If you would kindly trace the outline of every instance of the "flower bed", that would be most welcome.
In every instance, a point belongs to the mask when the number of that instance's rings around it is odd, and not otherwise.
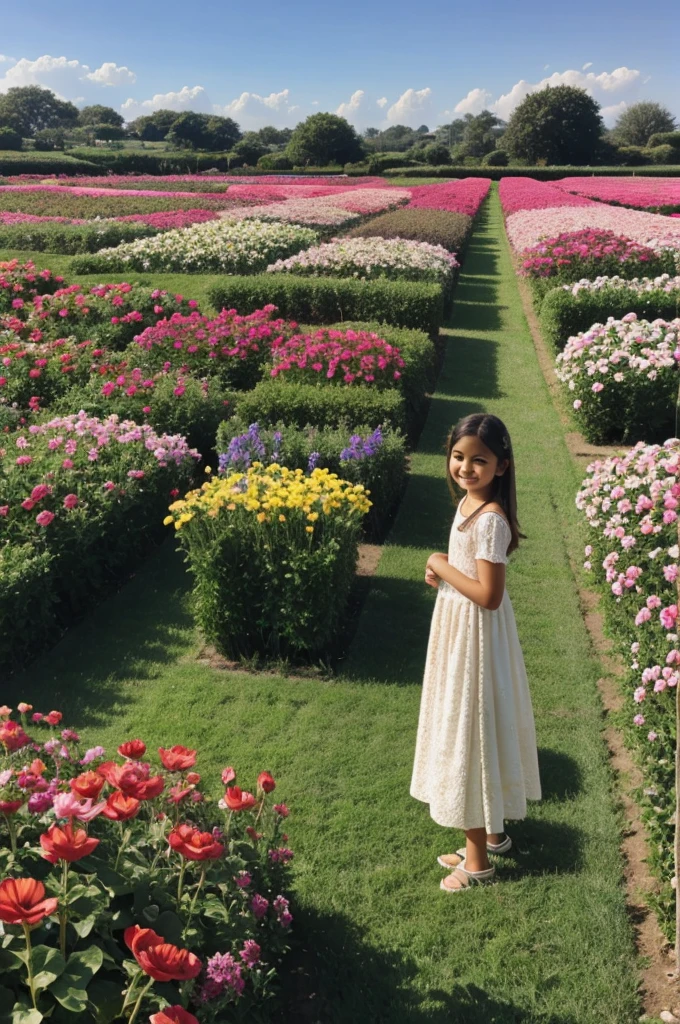
[[[281,259],[267,267],[267,273],[291,273],[300,275],[323,276],[327,275],[374,280],[382,278],[411,281],[427,281],[439,284],[447,291],[452,291],[454,272],[460,265],[454,256],[442,247],[409,240],[371,237],[365,238],[334,239],[330,242],[306,250],[286,259]]]
[[[109,359],[107,351],[91,341],[78,341],[74,338],[65,338],[43,343],[26,343],[9,334],[6,341],[0,334],[0,405],[12,406],[25,415],[38,412],[51,405],[75,386],[86,383],[92,373],[98,373],[105,369]]]
[[[34,596],[43,605],[48,594],[55,607],[42,619],[21,616],[15,609],[16,594],[11,579],[0,577],[0,665],[16,664],[85,608],[94,593],[106,586],[141,554],[156,533],[169,492],[190,479],[198,453],[190,449],[182,437],[156,434],[150,426],[118,421],[117,416],[101,421],[82,414],[62,417],[4,436],[0,456],[0,548],[30,545],[35,553],[47,555],[41,593]]]
[[[202,195],[182,193],[174,196],[163,192],[148,195],[143,192],[105,189],[97,190],[69,190],[59,187],[28,186],[14,187],[0,186],[0,210],[11,212],[20,212],[43,216],[50,215],[84,219],[103,218],[114,218],[128,214],[145,214],[202,208],[216,211],[234,209],[243,203],[238,198],[218,195]]]
[[[663,273],[670,260],[665,254],[658,254],[655,250],[608,230],[585,229],[580,231],[562,233],[553,237],[546,237],[520,254],[520,266],[522,274],[534,281],[549,279],[553,282],[570,281],[607,274],[615,274],[627,278],[634,277],[643,270],[653,274]]]
[[[626,210],[595,203],[587,207],[564,207],[523,210],[507,216],[506,227],[511,246],[518,252],[536,244],[543,238],[556,236],[562,233],[587,230],[607,230],[630,239],[636,243],[656,248],[668,246],[680,249],[680,225],[674,219],[640,211]]]
[[[257,461],[244,473],[239,471],[210,480],[172,505],[166,523],[174,524],[194,579],[194,595],[197,621],[206,639],[229,658],[260,657],[268,658],[314,656],[326,652],[340,629],[356,566],[361,521],[371,504],[362,485],[350,484],[324,469],[314,469],[309,475],[273,463],[267,466]]]
[[[677,212],[680,208],[680,181],[674,177],[646,179],[638,177],[626,178],[603,177],[581,178],[566,177],[556,182],[556,186],[564,191],[608,203],[663,212]]]
[[[643,809],[643,818],[650,840],[649,864],[660,883],[660,892],[648,894],[669,942],[674,940],[674,866],[673,862],[675,794],[676,690],[680,678],[679,667],[677,575],[679,558],[677,512],[680,495],[680,440],[672,439],[659,446],[646,446],[641,442],[625,455],[592,462],[575,501],[588,526],[585,568],[591,572],[602,599],[608,630],[626,660],[627,669],[621,685],[627,701],[617,717],[643,771],[643,784],[635,794]]]
[[[4,927],[3,996],[17,1019],[36,1021],[53,1015],[60,1020],[138,1022],[192,1024],[229,1019],[233,1013],[251,1016],[271,993],[278,962],[286,950],[292,917],[284,891],[292,855],[283,827],[290,810],[272,795],[277,785],[270,771],[261,771],[252,793],[239,787],[231,765],[222,771],[223,798],[212,804],[200,773],[199,751],[180,745],[160,747],[152,759],[142,739],[123,741],[112,759],[100,745],[84,751],[76,731],[62,727],[61,712],[34,713],[31,705],[20,702],[16,719],[8,707],[0,708],[0,805],[4,843],[0,849],[0,919]]]
[[[281,202],[275,202],[263,207],[242,207],[225,214],[225,219],[234,220],[252,219],[271,220],[300,224],[321,229],[331,227],[349,226],[360,221],[363,216],[395,208],[409,200],[408,189],[381,189],[358,189],[353,191],[343,190],[314,198],[291,197]]]
[[[10,225],[0,222],[0,248],[26,250],[72,255],[84,253],[93,253],[104,247],[114,246],[140,238],[154,237],[161,229],[143,222],[128,223],[112,220],[102,220],[80,224],[72,223],[60,224],[52,222],[26,223]]]
[[[0,262],[0,314],[11,313],[36,297],[53,292],[63,283],[63,277],[54,274],[48,269],[38,270],[32,261],[21,264],[18,259]]]
[[[348,233],[349,237],[365,237],[377,236],[390,239],[399,237],[441,246],[458,257],[465,248],[472,229],[472,218],[464,214],[426,208],[414,208],[410,206],[372,218],[367,222],[351,229]]]
[[[309,229],[295,225],[249,220],[238,222],[220,220],[179,230],[169,231],[152,238],[130,243],[102,251],[90,257],[81,257],[73,261],[73,272],[94,273],[110,270],[127,270],[190,273],[255,273],[266,268],[270,261],[286,257],[315,242],[316,234]]]
[[[554,183],[541,182],[529,177],[514,177],[508,176],[501,179],[499,183],[499,196],[504,214],[508,216],[519,211],[531,210],[554,209],[562,207],[588,207],[596,205],[593,201],[581,195],[572,195]]]
[[[115,218],[119,222],[139,222],[156,228],[160,231],[171,230],[190,226],[196,223],[201,223],[218,219],[219,215],[217,211],[199,208],[194,209],[178,210],[145,214],[131,214]]]
[[[286,339],[280,338],[275,340],[272,346],[272,366],[269,372],[272,378],[283,375],[288,379],[305,383],[323,382],[339,385],[362,385],[382,389],[391,387],[400,378],[404,363],[397,347],[393,346],[372,331],[318,329],[313,335],[296,334]]]
[[[409,189],[411,196],[409,208],[434,209],[464,214],[471,217],[475,216],[488,193],[491,183],[491,179],[481,178],[465,178],[460,180],[439,184],[413,187]]]
[[[631,312],[644,319],[651,320],[658,318],[670,320],[680,316],[680,276],[671,277],[665,274],[655,278],[636,278],[628,280],[617,276],[602,276],[591,280],[585,279],[550,290],[544,297],[540,312],[541,327],[546,338],[557,348],[562,348],[569,337],[597,323],[604,323],[609,316],[619,320]]]
[[[557,357],[557,375],[573,394],[577,420],[587,440],[593,443],[628,442],[635,437],[653,442],[673,429],[675,401],[678,390],[678,360],[680,356],[680,318],[670,322],[656,320],[651,323],[638,320],[633,312],[619,320],[609,319],[605,325],[596,324],[586,332],[569,339],[564,350]]]

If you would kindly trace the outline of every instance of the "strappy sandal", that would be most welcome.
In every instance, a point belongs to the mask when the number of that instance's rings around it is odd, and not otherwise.
[[[463,864],[466,856],[466,848],[457,849],[454,854],[438,856],[437,863],[446,868],[454,868]],[[509,852],[512,847],[512,839],[506,834],[502,842],[498,844],[493,844],[487,843],[487,852],[491,855],[501,855]],[[454,863],[444,858],[457,856],[458,860]]]
[[[440,889],[447,892],[453,893],[463,891],[477,885],[487,885],[493,882],[495,878],[495,867],[475,872],[468,871],[459,865],[447,878],[456,878],[460,883],[458,887],[453,887],[446,884],[446,879],[442,879],[440,883]]]

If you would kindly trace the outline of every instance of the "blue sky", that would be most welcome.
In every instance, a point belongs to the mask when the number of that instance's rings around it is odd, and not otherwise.
[[[489,0],[484,4],[431,0],[428,5],[385,0],[323,4],[309,0],[205,3],[188,3],[177,0],[120,0],[99,10],[91,1],[71,0],[67,10],[41,0],[9,5],[3,15],[0,43],[0,92],[14,85],[40,84],[79,104],[102,102],[119,109],[129,119],[162,106],[218,112],[235,118],[246,129],[267,124],[292,125],[316,110],[340,111],[359,128],[400,123],[435,126],[462,114],[488,108],[506,117],[526,94],[546,80],[585,86],[602,105],[608,124],[628,105],[643,98],[662,101],[680,118],[680,75],[677,58],[677,35],[680,19],[675,0],[658,0],[643,7],[632,0],[574,1],[564,7],[544,2]]]

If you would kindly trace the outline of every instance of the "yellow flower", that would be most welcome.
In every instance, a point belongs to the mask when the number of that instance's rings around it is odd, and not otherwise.
[[[212,472],[211,467],[207,466],[206,466],[204,470],[204,472],[208,475],[210,475]]]
[[[168,525],[173,522],[174,522],[174,520],[173,516],[166,516],[163,521],[163,524],[167,526]]]
[[[311,512],[307,517],[308,521],[313,522],[317,520],[319,516],[319,512]]]
[[[307,533],[312,533],[314,532],[314,527],[312,526],[308,526],[305,528]]]
[[[264,512],[260,512],[259,514],[258,512],[257,518],[258,522],[263,523],[266,519],[266,515]]]
[[[279,522],[285,522],[286,520],[286,516],[282,514],[280,514],[278,518],[279,520]]]
[[[236,509],[236,505],[234,502],[230,502],[227,506],[227,509],[230,510],[234,510]]]

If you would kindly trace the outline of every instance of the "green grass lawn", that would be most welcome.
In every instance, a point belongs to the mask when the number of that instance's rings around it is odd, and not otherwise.
[[[574,495],[579,482],[536,358],[522,310],[495,190],[473,236],[458,286],[443,369],[412,467],[411,480],[347,653],[331,681],[222,672],[198,663],[183,564],[169,543],[152,557],[131,581],[69,633],[57,648],[3,688],[3,701],[28,700],[41,710],[64,709],[65,723],[112,750],[123,738],[142,737],[151,746],[183,743],[200,748],[199,770],[208,778],[226,764],[236,765],[242,785],[268,767],[278,780],[277,795],[292,807],[288,830],[294,851],[296,971],[287,978],[277,1021],[328,1024],[633,1024],[638,1018],[635,951],[626,913],[619,843],[620,824],[602,731],[602,711],[595,683],[602,668],[591,652],[567,553],[580,545]],[[499,872],[499,885],[455,895],[441,893],[436,855],[459,847],[463,835],[439,827],[408,794],[433,593],[421,579],[431,550],[445,550],[453,511],[445,484],[443,447],[448,429],[460,416],[481,409],[504,418],[516,451],[520,524],[527,537],[510,561],[508,579],[533,695],[544,797],[524,822],[508,825],[517,850]]]

